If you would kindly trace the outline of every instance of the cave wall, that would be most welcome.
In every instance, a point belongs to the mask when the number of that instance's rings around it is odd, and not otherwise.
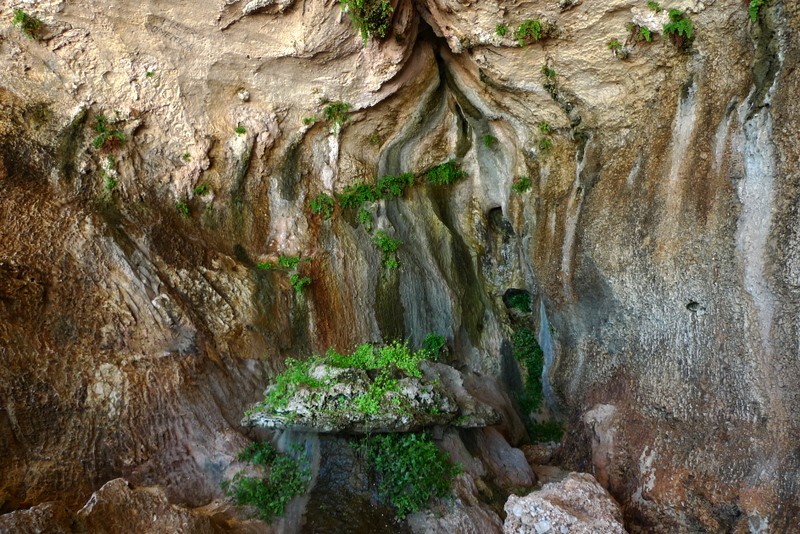
[[[5,23],[0,36],[0,351],[2,512],[54,499],[77,505],[108,479],[122,475],[135,483],[163,485],[170,500],[198,506],[219,495],[218,486],[245,440],[237,418],[287,356],[403,336],[417,342],[432,330],[446,335],[465,370],[499,375],[511,328],[501,297],[508,288],[524,288],[536,296],[536,318],[554,343],[546,383],[552,410],[569,422],[565,461],[594,471],[624,506],[631,529],[787,529],[798,508],[797,321],[798,260],[796,106],[799,7],[774,0],[753,24],[740,2],[663,2],[689,12],[697,34],[686,52],[659,34],[652,43],[628,43],[630,57],[616,60],[605,43],[627,37],[626,23],[661,25],[643,2],[462,2],[445,0],[395,1],[392,34],[364,44],[335,2],[123,2],[100,0],[78,5],[64,2],[0,3]],[[423,170],[456,156],[469,178],[450,187],[417,186],[402,199],[378,202],[373,225],[402,240],[399,269],[387,272],[369,234],[345,212],[326,222],[307,209],[311,197],[384,174]],[[308,256],[311,285],[302,296],[294,294],[284,273],[253,268],[282,254]],[[544,18],[558,28],[555,37],[522,47],[494,32],[501,21],[513,28],[527,18]],[[98,114],[114,118],[129,140],[110,161],[91,146]],[[350,121],[341,128],[302,119],[321,115],[325,100],[351,103]],[[11,10],[20,6],[45,22],[39,39],[31,41],[10,25]],[[511,184],[518,175],[532,178],[531,191],[512,195]],[[554,128],[550,150],[539,148],[543,120]],[[116,172],[118,185],[109,193],[102,173]],[[542,65],[556,70],[549,90]],[[190,210],[186,218],[174,208],[182,198]],[[209,184],[211,195],[194,194],[197,184]],[[487,133],[499,140],[493,148],[482,142]]]

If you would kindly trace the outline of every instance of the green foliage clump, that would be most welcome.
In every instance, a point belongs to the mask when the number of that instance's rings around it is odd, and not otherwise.
[[[311,117],[306,117],[302,119],[303,124],[307,126],[310,126],[316,123],[318,117],[314,116],[309,116]]]
[[[359,182],[345,187],[341,193],[337,193],[336,197],[340,206],[344,209],[358,209],[366,202],[373,202],[380,199],[380,193],[375,185]]]
[[[428,435],[424,433],[409,433],[405,434],[387,434],[370,436],[361,440],[357,448],[372,466],[378,478],[378,490],[381,497],[392,504],[398,517],[402,518],[425,507],[433,497],[443,497],[450,493],[453,477],[460,473],[460,469],[449,462],[446,454],[439,450]]]
[[[669,36],[675,45],[683,48],[691,42],[693,35],[693,25],[691,20],[682,11],[675,9],[671,9],[668,14],[670,22],[663,26],[663,30],[664,34]]]
[[[278,259],[278,265],[285,269],[293,269],[303,261],[311,261],[310,258],[302,258],[298,256],[290,256],[280,255]]]
[[[519,400],[526,415],[539,410],[543,399],[541,377],[544,367],[544,355],[532,331],[527,328],[521,328],[514,332],[512,339],[512,354],[525,368],[526,376],[524,393]]]
[[[202,196],[207,195],[210,191],[210,187],[209,185],[205,183],[201,183],[196,186],[195,187],[193,191],[195,195]]]
[[[644,41],[649,43],[653,41],[653,38],[651,30],[648,27],[639,25],[634,23],[628,23],[626,27],[629,32],[630,39],[636,42],[640,42]]]
[[[339,4],[343,6],[361,35],[363,42],[366,44],[370,37],[385,38],[388,32],[393,8],[388,0],[339,0]]]
[[[265,262],[260,262],[256,263],[256,268],[260,270],[270,270],[274,268],[275,267],[274,263],[273,263],[269,261],[263,261]]]
[[[372,225],[373,221],[372,219],[372,215],[368,209],[360,208],[357,213],[356,219],[368,232],[372,230]]]
[[[183,218],[188,218],[190,214],[190,209],[188,204],[185,199],[182,198],[177,201],[175,205],[176,209]]]
[[[351,104],[340,101],[333,101],[327,103],[323,110],[323,116],[325,120],[338,126],[341,126],[349,120],[348,112],[351,108]]]
[[[506,36],[509,30],[508,26],[505,24],[501,23],[496,26],[495,31],[498,36],[502,37]]]
[[[93,140],[92,144],[94,148],[103,152],[110,152],[120,147],[126,142],[126,136],[122,131],[110,127],[108,119],[103,115],[98,115],[95,119],[94,131],[98,134]]]
[[[384,266],[390,269],[395,268],[399,266],[399,262],[397,259],[396,252],[402,244],[401,240],[390,238],[386,232],[379,229],[373,237],[373,241],[378,248],[383,254]]]
[[[539,131],[542,135],[547,135],[551,134],[553,130],[551,125],[548,122],[544,121],[540,121],[537,126]]]
[[[189,152],[185,152],[181,157],[184,162],[190,162],[192,158],[191,154]]]
[[[536,422],[528,425],[529,438],[534,442],[556,442],[560,441],[563,435],[564,431],[563,425],[560,422],[551,420],[549,421]]]
[[[431,332],[427,334],[422,343],[422,349],[428,353],[431,360],[436,360],[442,352],[447,347],[447,342],[445,337],[439,334]]]
[[[223,489],[238,505],[257,507],[259,519],[269,522],[283,514],[287,505],[292,498],[302,494],[307,490],[311,477],[307,456],[302,455],[299,459],[278,451],[268,442],[257,442],[251,444],[238,455],[239,460],[256,466],[263,474],[262,478],[247,476],[243,471],[236,474],[231,481],[223,483]]]
[[[483,136],[483,143],[486,148],[491,149],[492,149],[497,145],[498,139],[494,136],[490,134],[488,134]]]
[[[537,19],[527,19],[520,24],[515,31],[515,37],[517,40],[520,47],[524,47],[529,42],[536,42],[552,35],[554,29],[548,23]]]
[[[309,208],[313,214],[320,215],[326,220],[330,219],[334,210],[334,199],[325,193],[319,193],[318,195],[309,201]]]
[[[305,386],[313,388],[321,386],[322,382],[314,378],[310,374],[311,366],[316,363],[316,359],[306,360],[299,360],[288,357],[285,361],[286,369],[275,377],[275,381],[269,390],[262,404],[263,407],[274,409],[285,407],[288,403],[290,399],[298,389]]]
[[[539,140],[538,145],[540,151],[545,152],[549,151],[552,147],[553,143],[551,139],[545,137]]]
[[[466,172],[460,170],[457,163],[453,160],[449,160],[449,161],[434,167],[427,172],[426,177],[428,183],[436,185],[448,185],[453,183],[466,176]]]
[[[514,193],[519,194],[523,193],[528,190],[532,187],[532,183],[530,178],[526,176],[521,176],[513,181],[511,188]]]
[[[115,177],[110,174],[103,172],[104,182],[104,188],[110,192],[114,190],[118,183],[118,181]]]
[[[298,273],[292,273],[289,278],[290,283],[297,294],[302,294],[304,288],[311,284],[311,278],[307,276],[301,277]]]
[[[36,39],[39,31],[42,26],[42,22],[37,18],[26,13],[22,10],[18,9],[13,9],[13,15],[12,24],[17,27],[30,39]]]
[[[541,71],[544,77],[549,80],[553,80],[556,78],[557,74],[555,70],[551,68],[546,64],[544,64],[541,69]]]
[[[610,40],[607,44],[608,48],[614,52],[615,54],[622,51],[623,47],[623,46],[622,42],[615,38],[615,39]]]
[[[508,307],[527,313],[531,313],[531,297],[529,293],[525,292],[520,292],[512,294],[508,297],[506,302]]]
[[[244,126],[240,125],[238,125],[235,129],[235,133],[239,135],[243,135],[246,133],[246,129]]]
[[[656,13],[660,13],[663,9],[659,2],[652,0],[651,0],[647,2],[648,9],[649,8]]]
[[[379,178],[377,184],[377,190],[379,195],[383,198],[389,199],[402,196],[406,187],[413,187],[415,181],[415,177],[413,173],[404,173],[398,176],[393,176],[389,175]]]
[[[762,7],[768,4],[769,0],[750,0],[749,5],[749,16],[752,22],[755,22],[758,18],[759,13]]]

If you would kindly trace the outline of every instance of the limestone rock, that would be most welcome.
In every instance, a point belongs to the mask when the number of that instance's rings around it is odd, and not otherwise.
[[[508,534],[626,534],[622,522],[622,513],[619,506],[608,493],[591,475],[584,473],[571,473],[562,482],[545,484],[543,488],[523,497],[511,495],[505,504],[506,518],[503,531]]]

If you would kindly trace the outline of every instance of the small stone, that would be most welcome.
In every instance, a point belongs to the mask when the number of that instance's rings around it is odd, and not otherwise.
[[[240,89],[237,94],[238,98],[243,102],[248,102],[250,99],[250,92],[244,89]]]
[[[534,527],[537,534],[545,534],[551,530],[551,526],[549,522],[547,521],[541,521],[537,523],[536,523]]]

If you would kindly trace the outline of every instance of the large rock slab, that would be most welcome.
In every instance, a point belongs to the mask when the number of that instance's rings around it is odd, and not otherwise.
[[[543,488],[523,497],[511,495],[505,504],[506,518],[504,525],[504,533],[509,534],[626,534],[622,522],[622,512],[619,506],[610,495],[591,475],[584,473],[570,473],[565,480],[555,483],[545,484]]]

